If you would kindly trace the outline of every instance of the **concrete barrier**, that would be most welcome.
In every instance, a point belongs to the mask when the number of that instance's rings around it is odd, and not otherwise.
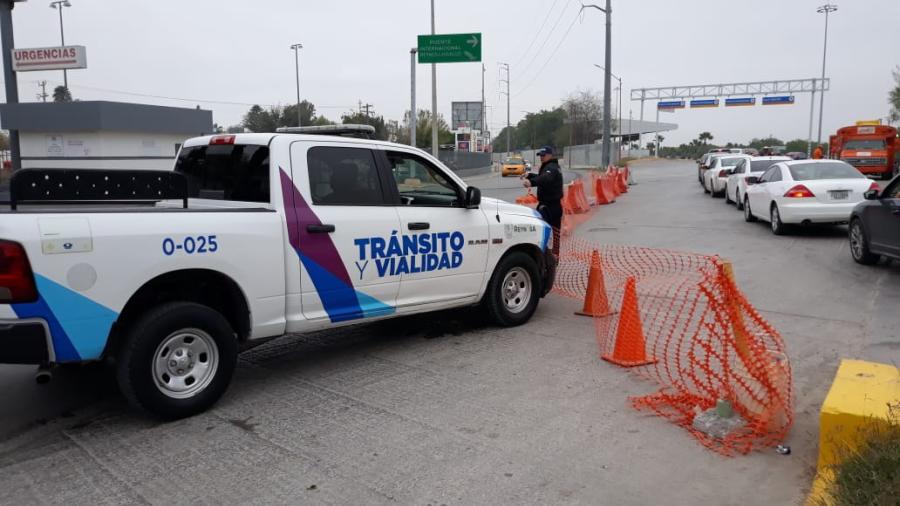
[[[807,505],[830,504],[827,488],[833,478],[832,467],[840,462],[841,455],[854,450],[873,425],[889,424],[889,405],[900,405],[900,369],[890,365],[854,360],[842,360],[831,387],[820,411],[819,450],[816,478],[807,501]]]

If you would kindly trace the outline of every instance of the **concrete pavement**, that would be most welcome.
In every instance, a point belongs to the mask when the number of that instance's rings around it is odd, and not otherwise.
[[[818,409],[841,356],[900,362],[895,310],[900,299],[900,269],[896,265],[858,266],[849,258],[844,227],[815,229],[775,238],[764,224],[747,224],[736,209],[702,194],[692,161],[635,163],[636,186],[579,228],[579,233],[599,241],[719,254],[734,261],[737,280],[749,299],[784,336],[793,367],[797,418],[788,442],[794,454],[782,457],[773,451],[726,459],[704,448],[680,428],[627,406],[628,396],[652,392],[658,387],[598,359],[592,320],[571,315],[579,303],[552,295],[543,300],[530,324],[508,330],[484,325],[473,310],[419,316],[276,340],[242,354],[233,385],[220,403],[206,414],[173,423],[160,423],[130,411],[98,369],[70,370],[62,383],[43,389],[1,374],[3,419],[22,409],[45,409],[47,413],[0,434],[0,503],[148,503],[459,504],[796,504],[803,497],[815,466]],[[522,195],[517,178],[474,181],[489,196]]]

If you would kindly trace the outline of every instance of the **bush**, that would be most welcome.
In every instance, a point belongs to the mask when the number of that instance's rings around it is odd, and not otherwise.
[[[834,480],[829,486],[829,491],[835,505],[900,505],[900,404],[890,407],[889,424],[872,424],[864,436],[858,448],[844,452],[841,462],[833,466]]]

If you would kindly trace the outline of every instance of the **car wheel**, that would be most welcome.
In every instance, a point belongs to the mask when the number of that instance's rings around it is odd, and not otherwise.
[[[531,256],[523,252],[513,252],[502,259],[495,269],[485,294],[484,305],[493,321],[499,325],[508,327],[520,325],[528,321],[536,309],[541,292],[540,279],[537,263]]]
[[[784,235],[787,231],[788,225],[784,224],[781,220],[780,213],[776,205],[773,204],[770,211],[770,223],[773,234],[778,235]]]
[[[749,198],[745,196],[743,206],[744,216],[745,222],[754,222],[758,219],[752,214],[749,201]]]
[[[735,203],[738,210],[743,210],[743,204],[741,199],[740,198],[739,190],[735,189]]]
[[[726,204],[730,204],[733,202],[732,201],[729,195],[727,184],[726,185],[724,192],[724,201]]]
[[[227,389],[235,368],[238,351],[236,336],[228,321],[218,312],[206,306],[188,302],[174,302],[164,304],[150,310],[131,327],[117,357],[117,378],[121,391],[132,405],[164,419],[178,419],[202,412],[215,403]]]
[[[849,229],[849,239],[851,255],[856,262],[865,265],[873,265],[879,261],[881,255],[870,253],[867,238],[860,219],[854,219],[851,223]]]

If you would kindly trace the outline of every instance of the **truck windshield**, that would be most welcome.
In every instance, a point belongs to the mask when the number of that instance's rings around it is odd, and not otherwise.
[[[853,179],[866,178],[856,168],[844,162],[838,163],[831,163],[812,162],[792,165],[788,166],[792,176],[795,181],[802,181],[832,179]]]
[[[270,203],[269,186],[269,147],[262,145],[222,144],[185,147],[181,150],[175,165],[175,171],[183,174],[188,178],[189,197],[219,200]]]
[[[855,140],[849,140],[844,143],[844,149],[853,150],[881,150],[885,149],[885,144],[883,139],[857,139]]]

